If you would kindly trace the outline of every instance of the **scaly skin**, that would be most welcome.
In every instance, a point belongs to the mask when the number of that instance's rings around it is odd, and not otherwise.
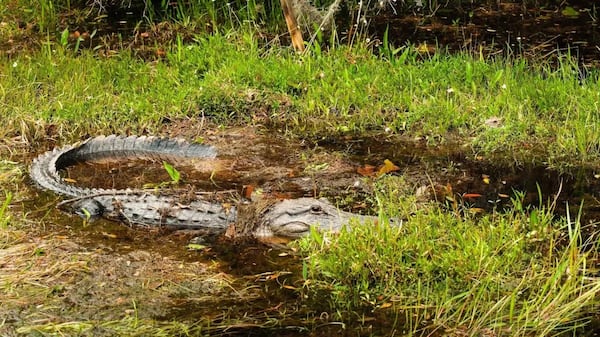
[[[113,190],[80,188],[69,184],[59,175],[59,171],[76,164],[91,160],[114,159],[122,158],[127,160],[147,158],[161,160],[170,160],[174,158],[216,158],[216,151],[213,147],[205,145],[188,143],[183,140],[176,140],[165,138],[139,136],[131,136],[127,137],[111,135],[91,138],[80,143],[59,148],[47,152],[34,159],[30,169],[30,176],[35,183],[44,189],[50,190],[56,193],[71,197],[80,197],[99,194],[122,194],[124,190]]]
[[[352,218],[358,218],[361,222],[368,218],[375,219],[374,217],[364,216],[342,211],[323,198],[318,199],[305,197],[294,199],[257,201],[246,205],[241,205],[238,209],[238,217],[236,223],[236,236],[252,236],[258,238],[278,237],[299,238],[309,234],[311,227],[315,227],[320,231],[339,232],[348,222]]]
[[[111,135],[107,137],[102,136],[89,139],[81,143],[53,150],[41,155],[33,161],[30,171],[31,178],[38,186],[72,198],[58,204],[84,217],[102,217],[137,225],[197,229],[202,229],[211,233],[222,233],[235,221],[238,234],[263,238],[273,236],[297,238],[308,234],[311,226],[317,226],[320,230],[337,232],[346,224],[351,217],[364,217],[339,210],[324,199],[303,198],[286,200],[271,200],[267,202],[252,203],[235,207],[225,207],[219,203],[205,201],[199,193],[190,198],[189,193],[167,190],[142,190],[92,189],[78,187],[69,184],[59,175],[59,171],[75,164],[91,160],[112,159],[134,159],[149,158],[163,160],[171,160],[179,158],[213,158],[217,155],[214,147],[165,138],[129,136],[125,137]]]

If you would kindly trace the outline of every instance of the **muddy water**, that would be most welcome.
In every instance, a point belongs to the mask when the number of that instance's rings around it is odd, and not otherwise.
[[[512,167],[479,160],[456,151],[456,146],[433,147],[377,137],[310,144],[318,149],[313,153],[316,161],[322,154],[343,153],[346,162],[315,173],[308,170],[312,164],[321,165],[332,159],[326,155],[318,162],[312,163],[289,159],[300,156],[296,153],[302,149],[291,145],[289,151],[282,148],[272,152],[225,155],[217,159],[191,163],[182,162],[173,165],[181,174],[181,182],[173,186],[162,162],[142,161],[130,161],[84,164],[70,168],[65,176],[79,186],[121,189],[132,188],[175,188],[212,195],[224,202],[238,202],[246,187],[259,190],[267,195],[288,198],[325,196],[335,201],[347,197],[355,198],[354,203],[340,205],[344,210],[367,213],[369,207],[358,207],[372,191],[365,185],[355,186],[363,177],[356,171],[364,165],[380,165],[386,158],[402,168],[397,174],[403,174],[413,184],[427,186],[433,184],[435,193],[431,197],[446,204],[451,198],[461,205],[464,211],[489,212],[512,208],[512,199],[521,194],[524,206],[536,207],[554,204],[556,216],[565,216],[569,207],[572,216],[577,214],[579,206],[583,205],[582,219],[588,233],[597,233],[600,220],[600,173],[590,169],[578,169],[572,172],[560,173],[540,166],[522,167]],[[266,138],[252,140],[257,148],[275,146]],[[121,226],[106,222],[106,226],[126,237],[127,231]],[[282,140],[276,140],[278,146]]]
[[[520,2],[516,3],[500,2],[490,6],[465,4],[459,8],[440,8],[432,14],[415,12],[416,15],[395,15],[390,11],[371,20],[371,27],[378,37],[382,38],[384,30],[389,29],[390,39],[397,45],[403,45],[406,41],[422,46],[421,51],[435,52],[437,48],[453,51],[465,50],[512,57],[517,56],[535,57],[546,60],[550,57],[569,54],[581,61],[581,65],[597,67],[600,54],[600,31],[598,27],[598,19],[589,1],[570,1],[565,6],[540,8],[532,5],[527,6]],[[564,9],[568,6],[572,6],[569,11]]]
[[[401,167],[401,172],[410,183],[439,186],[441,203],[448,197],[459,198],[466,208],[480,208],[488,212],[510,206],[509,198],[519,191],[525,192],[525,202],[534,205],[540,204],[539,187],[543,204],[553,199],[559,190],[557,215],[563,215],[566,203],[577,207],[583,199],[586,222],[595,223],[600,217],[600,205],[596,198],[600,193],[600,181],[592,171],[582,170],[566,176],[540,167],[511,168],[484,163],[457,151],[458,146],[433,147],[391,138],[374,137],[326,141],[309,144],[255,134],[247,135],[242,131],[235,135],[222,135],[208,140],[218,148],[220,155],[216,160],[174,164],[182,174],[184,186],[192,186],[197,191],[217,192],[231,189],[231,196],[242,194],[242,186],[262,187],[265,193],[288,197],[325,195],[332,197],[351,194],[356,203],[362,203],[361,197],[371,193],[368,186],[356,185],[363,177],[356,170],[366,164],[377,165],[388,159]],[[262,335],[299,336],[311,332],[312,336],[347,335],[386,335],[398,328],[392,318],[372,312],[364,312],[362,319],[342,325],[327,318],[327,304],[303,297],[301,274],[302,263],[299,257],[257,242],[235,244],[222,237],[209,238],[202,243],[207,247],[200,250],[188,250],[187,245],[197,233],[164,229],[133,228],[103,220],[85,224],[80,219],[52,209],[60,198],[46,192],[34,192],[37,196],[28,207],[33,210],[28,217],[42,220],[47,225],[39,230],[41,236],[67,237],[90,251],[102,252],[116,259],[144,254],[154,254],[166,264],[185,264],[200,263],[216,267],[218,273],[229,275],[232,292],[253,289],[252,296],[241,299],[221,294],[202,297],[202,290],[171,295],[169,305],[160,305],[146,313],[159,320],[200,321],[209,317],[215,333],[236,336],[257,336]],[[146,184],[158,184],[171,181],[160,162],[133,161],[117,163],[98,163],[75,166],[64,174],[79,186],[113,188],[142,187]],[[591,223],[587,230],[597,232],[597,227]],[[195,289],[200,286],[192,283],[185,286]],[[467,194],[480,196],[466,199]]]
[[[512,166],[506,163],[494,163],[473,155],[467,155],[461,150],[459,145],[447,145],[436,147],[395,139],[377,137],[340,141],[336,140],[323,142],[319,146],[331,151],[344,151],[352,161],[360,163],[380,163],[385,159],[390,159],[402,168],[402,173],[411,182],[423,185],[434,184],[437,200],[444,203],[454,199],[465,211],[484,212],[500,211],[513,207],[511,199],[519,197],[525,207],[548,207],[553,204],[556,216],[566,216],[568,208],[572,217],[578,214],[579,207],[582,206],[582,224],[589,235],[597,235],[600,221],[600,171],[589,168],[575,168],[569,172],[560,172],[541,166]]]

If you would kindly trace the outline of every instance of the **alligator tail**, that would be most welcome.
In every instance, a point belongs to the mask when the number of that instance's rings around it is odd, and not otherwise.
[[[87,195],[112,192],[117,193],[124,192],[116,190],[90,189],[77,187],[69,184],[59,175],[59,171],[76,164],[84,162],[111,159],[138,159],[171,160],[178,158],[216,158],[216,151],[214,147],[207,145],[191,143],[181,139],[175,139],[146,136],[121,136],[111,135],[91,138],[79,143],[48,151],[34,159],[30,169],[30,177],[38,185],[44,189],[50,190],[56,193],[71,197],[81,197]]]

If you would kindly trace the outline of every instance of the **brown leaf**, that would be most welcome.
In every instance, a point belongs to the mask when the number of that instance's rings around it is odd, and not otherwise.
[[[254,185],[243,185],[242,190],[242,194],[243,198],[250,200],[252,199],[252,194],[254,191]]]
[[[367,177],[371,177],[375,175],[375,166],[374,166],[366,164],[362,167],[358,167],[356,172],[363,176]]]
[[[469,208],[469,212],[472,214],[478,214],[485,213],[485,209],[481,208],[473,207],[474,208]]]
[[[383,309],[388,308],[392,306],[392,303],[390,302],[386,302],[384,303],[379,306],[379,309]]]
[[[112,239],[116,239],[118,236],[114,234],[105,232],[101,232],[102,236],[108,238]]]
[[[227,228],[224,235],[228,238],[235,238],[236,236],[236,228],[234,224],[232,222]]]

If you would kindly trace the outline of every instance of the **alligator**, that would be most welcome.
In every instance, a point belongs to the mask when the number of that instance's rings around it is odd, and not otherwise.
[[[55,149],[42,154],[35,158],[30,168],[30,177],[38,187],[70,198],[58,204],[60,208],[65,208],[85,218],[96,218],[101,217],[134,225],[192,229],[203,230],[207,233],[218,234],[224,233],[233,224],[236,235],[260,238],[273,237],[298,238],[308,234],[313,225],[319,230],[337,232],[346,225],[351,218],[365,219],[367,217],[339,210],[324,198],[303,198],[242,203],[231,206],[222,203],[206,200],[204,194],[195,191],[191,198],[188,191],[173,189],[108,189],[79,187],[69,183],[60,175],[60,171],[79,163],[102,160],[123,160],[148,159],[169,161],[182,159],[215,158],[217,154],[216,149],[209,145],[191,143],[184,140],[146,136],[121,136],[111,135],[90,138],[82,142]]]

